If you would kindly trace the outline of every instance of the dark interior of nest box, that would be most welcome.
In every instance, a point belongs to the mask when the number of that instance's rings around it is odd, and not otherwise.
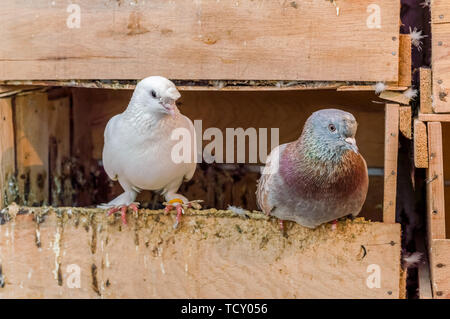
[[[22,204],[33,205],[51,204],[57,206],[88,206],[106,202],[122,192],[118,183],[110,182],[101,165],[104,129],[108,120],[125,109],[132,94],[132,90],[87,89],[81,88],[53,88],[44,93],[34,93],[12,98],[16,150],[17,192],[12,199]],[[182,91],[178,102],[180,111],[193,120],[202,120],[203,133],[209,126],[221,129],[232,128],[279,128],[280,144],[296,140],[301,133],[304,122],[311,113],[321,108],[338,108],[351,112],[359,123],[356,137],[359,149],[368,163],[370,179],[368,196],[361,215],[371,220],[378,221],[382,220],[383,190],[384,133],[385,117],[383,104],[372,102],[377,99],[373,92],[338,92],[334,90],[308,90],[302,91]],[[256,164],[237,164],[231,165],[199,163],[193,179],[181,186],[181,193],[191,199],[204,199],[204,207],[226,208],[229,204],[252,210],[257,209],[255,193],[259,170]],[[138,198],[143,207],[160,208],[161,197],[143,191]],[[34,188],[43,194],[33,194]],[[270,133],[267,141],[270,148]],[[210,142],[204,141],[203,146]]]
[[[446,122],[443,122],[442,125],[443,157],[444,179],[445,208],[446,232],[446,238],[450,239],[450,143],[447,141],[450,141],[450,123]]]

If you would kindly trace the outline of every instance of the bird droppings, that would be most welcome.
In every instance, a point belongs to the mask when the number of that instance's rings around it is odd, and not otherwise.
[[[101,296],[101,294],[99,290],[97,276],[97,266],[94,264],[92,264],[91,267],[91,273],[92,281],[91,285],[93,290],[95,291],[97,295]]]

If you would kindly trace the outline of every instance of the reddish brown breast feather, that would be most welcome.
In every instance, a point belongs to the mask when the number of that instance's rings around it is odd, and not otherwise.
[[[281,160],[280,171],[281,175],[293,194],[305,199],[341,199],[360,194],[366,194],[368,185],[368,181],[367,168],[364,160],[361,155],[351,151],[346,151],[338,163],[316,163],[308,165],[310,163],[299,161],[298,155],[294,157],[289,155],[289,150],[287,149]]]

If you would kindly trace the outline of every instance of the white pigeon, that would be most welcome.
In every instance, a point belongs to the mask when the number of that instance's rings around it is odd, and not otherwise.
[[[180,94],[173,83],[164,77],[152,76],[144,79],[137,84],[127,108],[124,112],[111,118],[107,124],[104,134],[103,165],[106,172],[112,180],[118,180],[125,192],[108,203],[98,206],[102,208],[109,208],[108,215],[120,211],[122,216],[122,220],[126,225],[126,216],[127,208],[137,211],[138,203],[134,202],[138,193],[142,190],[160,191],[167,201],[177,208],[177,225],[180,218],[182,210],[181,204],[187,204],[188,200],[177,192],[183,181],[191,179],[196,169],[195,152],[195,133],[192,121],[180,113],[175,103]],[[188,140],[191,156],[189,161],[181,161],[173,158],[172,154],[175,145],[180,143],[180,140],[172,139],[172,133],[177,128],[189,132],[190,136]]]

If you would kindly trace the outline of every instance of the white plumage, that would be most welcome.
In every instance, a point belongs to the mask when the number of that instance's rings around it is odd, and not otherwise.
[[[177,198],[185,203],[189,202],[185,197],[177,193],[178,189],[183,181],[191,179],[195,171],[196,166],[194,153],[195,149],[195,131],[191,120],[180,113],[175,104],[180,95],[174,84],[164,77],[154,76],[143,79],[138,83],[128,106],[124,112],[111,118],[107,124],[104,135],[103,164],[106,172],[111,179],[118,180],[125,192],[101,207],[109,207],[128,206],[134,202],[138,193],[142,190],[161,191],[167,202]],[[191,158],[190,162],[177,162],[173,160],[172,155],[173,147],[181,141],[171,139],[172,131],[180,128],[187,130],[190,134]]]

